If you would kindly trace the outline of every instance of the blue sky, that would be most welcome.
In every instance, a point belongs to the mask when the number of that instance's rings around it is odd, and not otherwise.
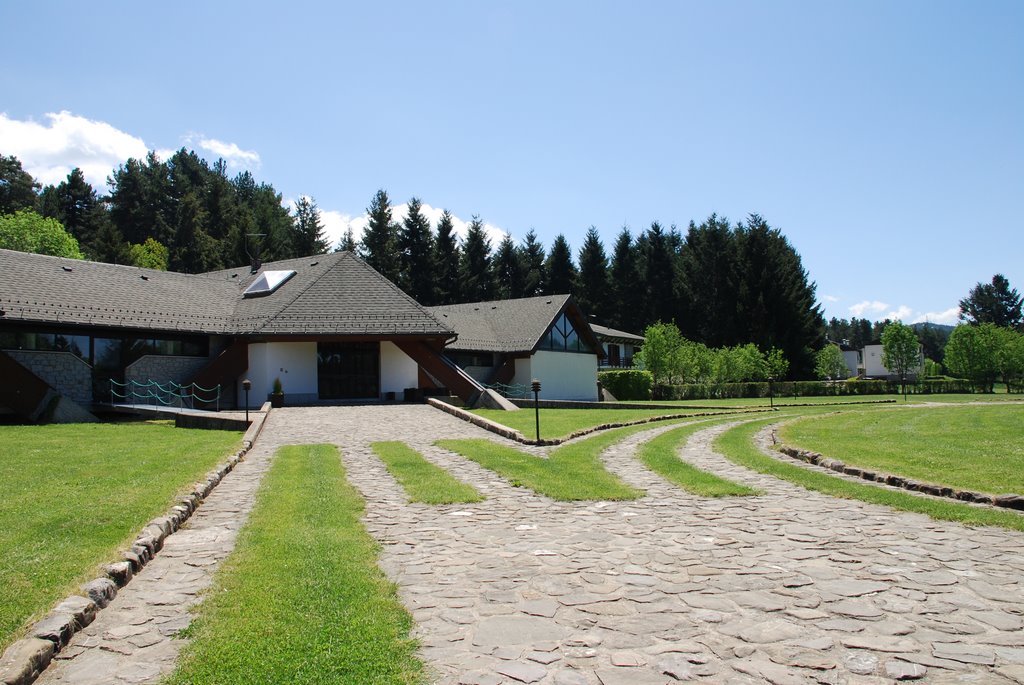
[[[736,221],[755,211],[784,232],[803,258],[827,315],[953,322],[957,302],[975,284],[1001,272],[1024,291],[1024,233],[1019,206],[1024,194],[1024,2],[706,2],[328,3],[198,2],[154,3],[0,3],[0,23],[8,28],[0,52],[0,154],[16,154],[43,180],[58,180],[72,165],[84,166],[98,186],[112,167],[141,150],[191,147],[271,183],[288,199],[312,195],[333,232],[359,220],[376,189],[383,187],[397,204],[414,195],[465,220],[474,214],[519,240],[532,227],[547,246],[560,231],[577,250],[588,227],[595,225],[609,248],[623,224],[639,232],[654,220],[683,227],[714,212]]]

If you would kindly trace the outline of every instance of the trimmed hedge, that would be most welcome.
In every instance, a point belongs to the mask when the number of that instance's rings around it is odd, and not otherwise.
[[[618,400],[651,400],[652,394],[653,376],[648,370],[615,370],[599,371],[597,380]]]
[[[903,393],[899,381],[849,379],[844,382],[811,381],[773,382],[772,389],[776,397],[857,396],[896,394]],[[689,400],[751,398],[767,398],[769,394],[768,382],[746,382],[748,383],[660,385],[653,387],[653,398],[657,400]],[[962,393],[968,394],[982,391],[979,387],[967,380],[945,379],[941,380],[925,380],[907,384],[907,393],[916,395]]]

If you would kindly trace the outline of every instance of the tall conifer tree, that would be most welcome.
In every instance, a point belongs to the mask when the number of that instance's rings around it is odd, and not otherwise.
[[[376,270],[387,279],[397,283],[400,277],[400,266],[397,253],[397,226],[393,221],[389,198],[385,190],[379,189],[367,210],[369,221],[362,237],[361,246],[362,256],[366,263]]]
[[[535,231],[531,228],[528,232],[520,249],[521,260],[523,265],[524,278],[523,297],[531,297],[543,294],[547,289],[546,258],[546,253],[544,248],[537,238]]]
[[[493,262],[495,277],[497,285],[496,295],[497,299],[510,299],[523,297],[525,288],[523,261],[511,235],[506,234],[496,250]]]
[[[607,256],[603,244],[595,227],[591,225],[579,253],[579,271],[575,293],[579,305],[586,314],[593,317],[596,323],[606,325],[608,308],[610,304],[610,287]]]
[[[577,272],[572,260],[571,248],[564,235],[560,233],[554,240],[545,266],[548,279],[546,293],[550,295],[561,294],[572,294],[577,277]]]
[[[461,294],[459,279],[460,253],[451,213],[446,209],[438,222],[435,246],[435,261],[437,272],[436,284],[437,288],[437,305],[455,304],[463,301]]]
[[[610,270],[611,283],[610,292],[611,305],[608,310],[608,325],[617,329],[637,334],[641,334],[647,324],[643,305],[645,294],[640,286],[641,282],[640,272],[638,267],[636,249],[628,227],[623,227],[616,241],[612,258]]]
[[[314,199],[307,196],[301,196],[295,206],[293,240],[294,251],[300,256],[307,256],[327,253],[329,245],[325,236],[319,209]]]
[[[491,260],[491,245],[479,216],[474,215],[470,223],[462,249],[459,277],[462,299],[468,302],[493,300],[495,295],[495,283]]]
[[[673,254],[668,236],[656,220],[646,233],[647,240],[644,258],[644,274],[648,321],[652,323],[656,322],[673,323],[676,315],[676,302],[675,289],[676,283]]]
[[[422,213],[422,202],[414,196],[408,203],[408,212],[399,235],[398,245],[401,263],[401,277],[399,286],[416,301],[424,305],[433,305],[436,298],[435,269],[433,237],[429,221]]]

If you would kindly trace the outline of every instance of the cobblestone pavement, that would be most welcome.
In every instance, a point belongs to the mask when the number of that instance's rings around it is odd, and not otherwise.
[[[636,444],[671,427],[657,426],[606,451],[607,467],[648,494],[633,502],[559,503],[508,484],[493,473],[431,444],[441,437],[498,437],[423,405],[292,409],[273,411],[256,449],[218,488],[193,518],[189,529],[171,536],[164,550],[64,653],[78,656],[49,670],[43,682],[113,682],[113,677],[89,679],[90,668],[129,682],[145,682],[171,667],[180,642],[167,637],[188,622],[187,610],[218,560],[229,552],[270,454],[281,444],[327,442],[340,445],[349,479],[367,498],[366,526],[382,544],[382,564],[415,617],[422,658],[436,684],[658,685],[686,680],[716,683],[880,683],[915,677],[923,682],[1024,683],[1024,535],[997,529],[976,529],[817,494],[743,469],[712,453],[710,443],[721,427],[700,431],[689,441],[681,457],[706,469],[761,489],[762,496],[713,500],[689,495],[642,467],[632,456]],[[411,504],[368,446],[373,440],[402,440],[488,496],[479,504],[436,507]]]

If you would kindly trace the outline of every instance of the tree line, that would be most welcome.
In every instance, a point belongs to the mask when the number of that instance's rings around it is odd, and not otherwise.
[[[367,208],[368,226],[358,243],[350,230],[335,248],[352,250],[422,304],[432,305],[570,293],[595,323],[635,333],[656,322],[674,323],[685,337],[713,348],[753,345],[762,352],[778,348],[790,362],[793,376],[804,377],[813,371],[814,353],[824,342],[824,323],[814,290],[799,255],[781,232],[756,213],[735,224],[715,214],[682,230],[656,222],[636,233],[624,226],[607,248],[595,226],[590,228],[577,252],[560,233],[546,249],[532,228],[519,243],[508,234],[494,246],[479,216],[473,216],[463,240],[456,235],[453,215],[445,211],[435,227],[423,214],[421,199],[411,198],[405,219],[395,220],[386,190],[376,192]],[[101,196],[75,168],[62,183],[41,187],[14,157],[0,157],[0,215],[27,212],[59,222],[78,243],[85,258],[196,273],[244,264],[257,248],[265,261],[322,253],[329,249],[316,203],[304,196],[290,213],[271,184],[257,182],[248,171],[229,178],[223,159],[210,164],[193,151],[181,149],[165,161],[151,153],[143,160],[130,159],[110,174],[107,193]]]

